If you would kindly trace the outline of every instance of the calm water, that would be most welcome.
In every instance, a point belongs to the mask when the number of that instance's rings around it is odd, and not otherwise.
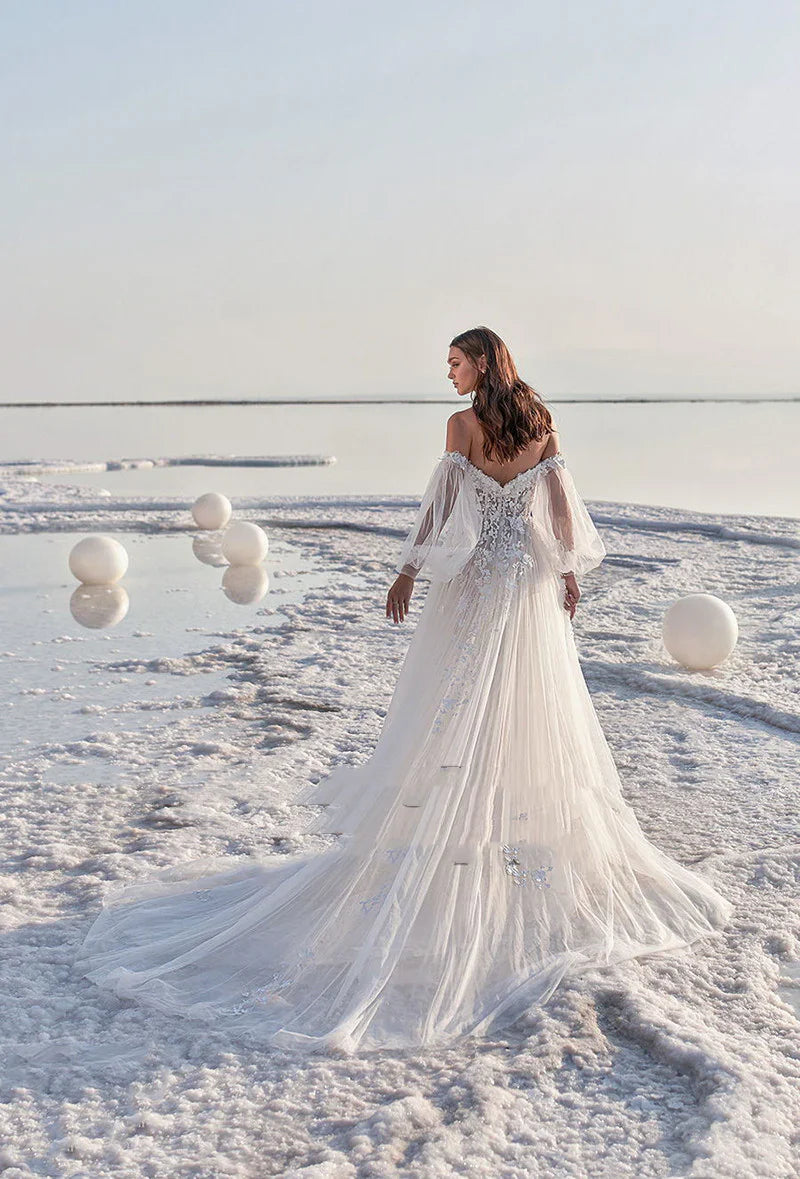
[[[446,419],[462,402],[440,404],[360,404],[0,409],[0,460],[41,459],[100,460],[214,454],[246,456],[297,454],[335,455],[333,466],[267,469],[157,468],[143,471],[43,476],[45,482],[71,482],[105,489],[113,495],[194,496],[212,488],[230,495],[421,494],[435,461],[444,447]],[[719,512],[800,516],[800,406],[797,402],[733,403],[552,404],[552,413],[560,431],[563,450],[583,497]]]
[[[311,554],[273,536],[264,566],[268,581],[262,595],[243,602],[231,600],[222,587],[226,564],[211,564],[197,555],[195,535],[145,535],[127,532],[121,537],[131,561],[122,583],[128,608],[120,619],[100,625],[96,616],[89,622],[72,605],[82,590],[68,569],[68,555],[77,538],[73,533],[0,535],[0,729],[26,742],[76,740],[94,728],[116,732],[168,722],[173,710],[194,704],[195,698],[229,687],[230,667],[223,658],[205,660],[200,666],[186,667],[187,677],[169,674],[161,660],[182,661],[190,653],[226,645],[229,635],[254,622],[267,627],[283,623],[282,605],[300,601],[308,589],[330,585],[332,573]],[[10,747],[3,739],[0,750]]]

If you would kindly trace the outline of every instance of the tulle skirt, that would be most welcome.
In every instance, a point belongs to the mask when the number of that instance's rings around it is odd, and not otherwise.
[[[195,865],[121,891],[93,923],[78,958],[79,969],[103,988],[176,1015],[206,1020],[250,1041],[304,1052],[426,1046],[498,1031],[550,997],[565,976],[650,954],[674,952],[725,927],[733,907],[703,876],[668,857],[646,839],[621,790],[620,778],[581,671],[569,616],[562,605],[563,583],[534,549],[516,569],[480,570],[471,562],[454,580],[430,584],[375,750],[364,764],[342,766],[292,799],[311,807],[308,831],[333,833],[335,840],[326,851],[239,865],[198,878]]]

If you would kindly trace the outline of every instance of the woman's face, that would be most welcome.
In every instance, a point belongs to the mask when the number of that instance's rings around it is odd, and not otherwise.
[[[459,396],[468,394],[474,390],[478,379],[479,370],[471,360],[460,348],[452,346],[448,355],[448,379],[452,381]],[[481,365],[485,364],[485,355],[480,358]]]

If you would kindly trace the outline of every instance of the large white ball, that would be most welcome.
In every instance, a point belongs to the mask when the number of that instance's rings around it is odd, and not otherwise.
[[[260,526],[246,521],[236,521],[226,529],[222,542],[222,553],[231,565],[256,565],[261,563],[267,555],[269,544],[267,535]]]
[[[82,583],[92,585],[109,584],[118,581],[128,569],[129,560],[127,552],[123,545],[110,535],[94,534],[81,539],[71,550],[69,556],[69,567],[74,576]]]
[[[728,604],[714,595],[704,593],[688,594],[672,604],[665,613],[662,626],[662,634],[664,646],[674,659],[691,670],[707,670],[719,665],[732,653],[738,638],[738,626],[735,614]]]
[[[211,531],[218,530],[228,525],[232,512],[232,507],[230,502],[225,496],[215,492],[210,492],[200,496],[193,505],[192,514],[195,521],[200,528]]]

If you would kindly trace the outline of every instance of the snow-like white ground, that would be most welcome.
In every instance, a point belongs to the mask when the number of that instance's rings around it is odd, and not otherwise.
[[[0,771],[4,845],[0,945],[3,1059],[0,1107],[0,1173],[4,1176],[305,1176],[311,1179],[378,1176],[787,1177],[800,1174],[800,724],[796,673],[800,640],[800,522],[789,519],[713,516],[638,505],[588,502],[610,555],[585,581],[574,625],[583,668],[632,805],[649,837],[666,852],[704,872],[737,907],[729,929],[678,956],[643,959],[569,981],[502,1039],[471,1041],[456,1049],[300,1059],[227,1041],[215,1032],[115,1000],[75,974],[72,959],[107,889],[200,856],[282,855],[323,846],[323,837],[303,835],[307,815],[292,796],[341,761],[365,761],[377,736],[425,589],[419,583],[408,623],[394,627],[383,612],[399,542],[411,523],[415,501],[402,498],[236,501],[237,514],[266,525],[273,543],[270,592],[253,607],[235,607],[219,594],[218,571],[187,563],[193,528],[184,502],[116,501],[89,489],[47,486],[5,471],[0,482],[2,737]],[[66,552],[87,531],[113,531],[131,550],[130,613],[113,631],[85,631],[70,617]],[[688,672],[675,665],[659,642],[662,612],[678,595],[699,590],[721,595],[737,613],[741,638],[730,660],[711,673]],[[113,1061],[87,1061],[84,1046],[108,1045]]]

